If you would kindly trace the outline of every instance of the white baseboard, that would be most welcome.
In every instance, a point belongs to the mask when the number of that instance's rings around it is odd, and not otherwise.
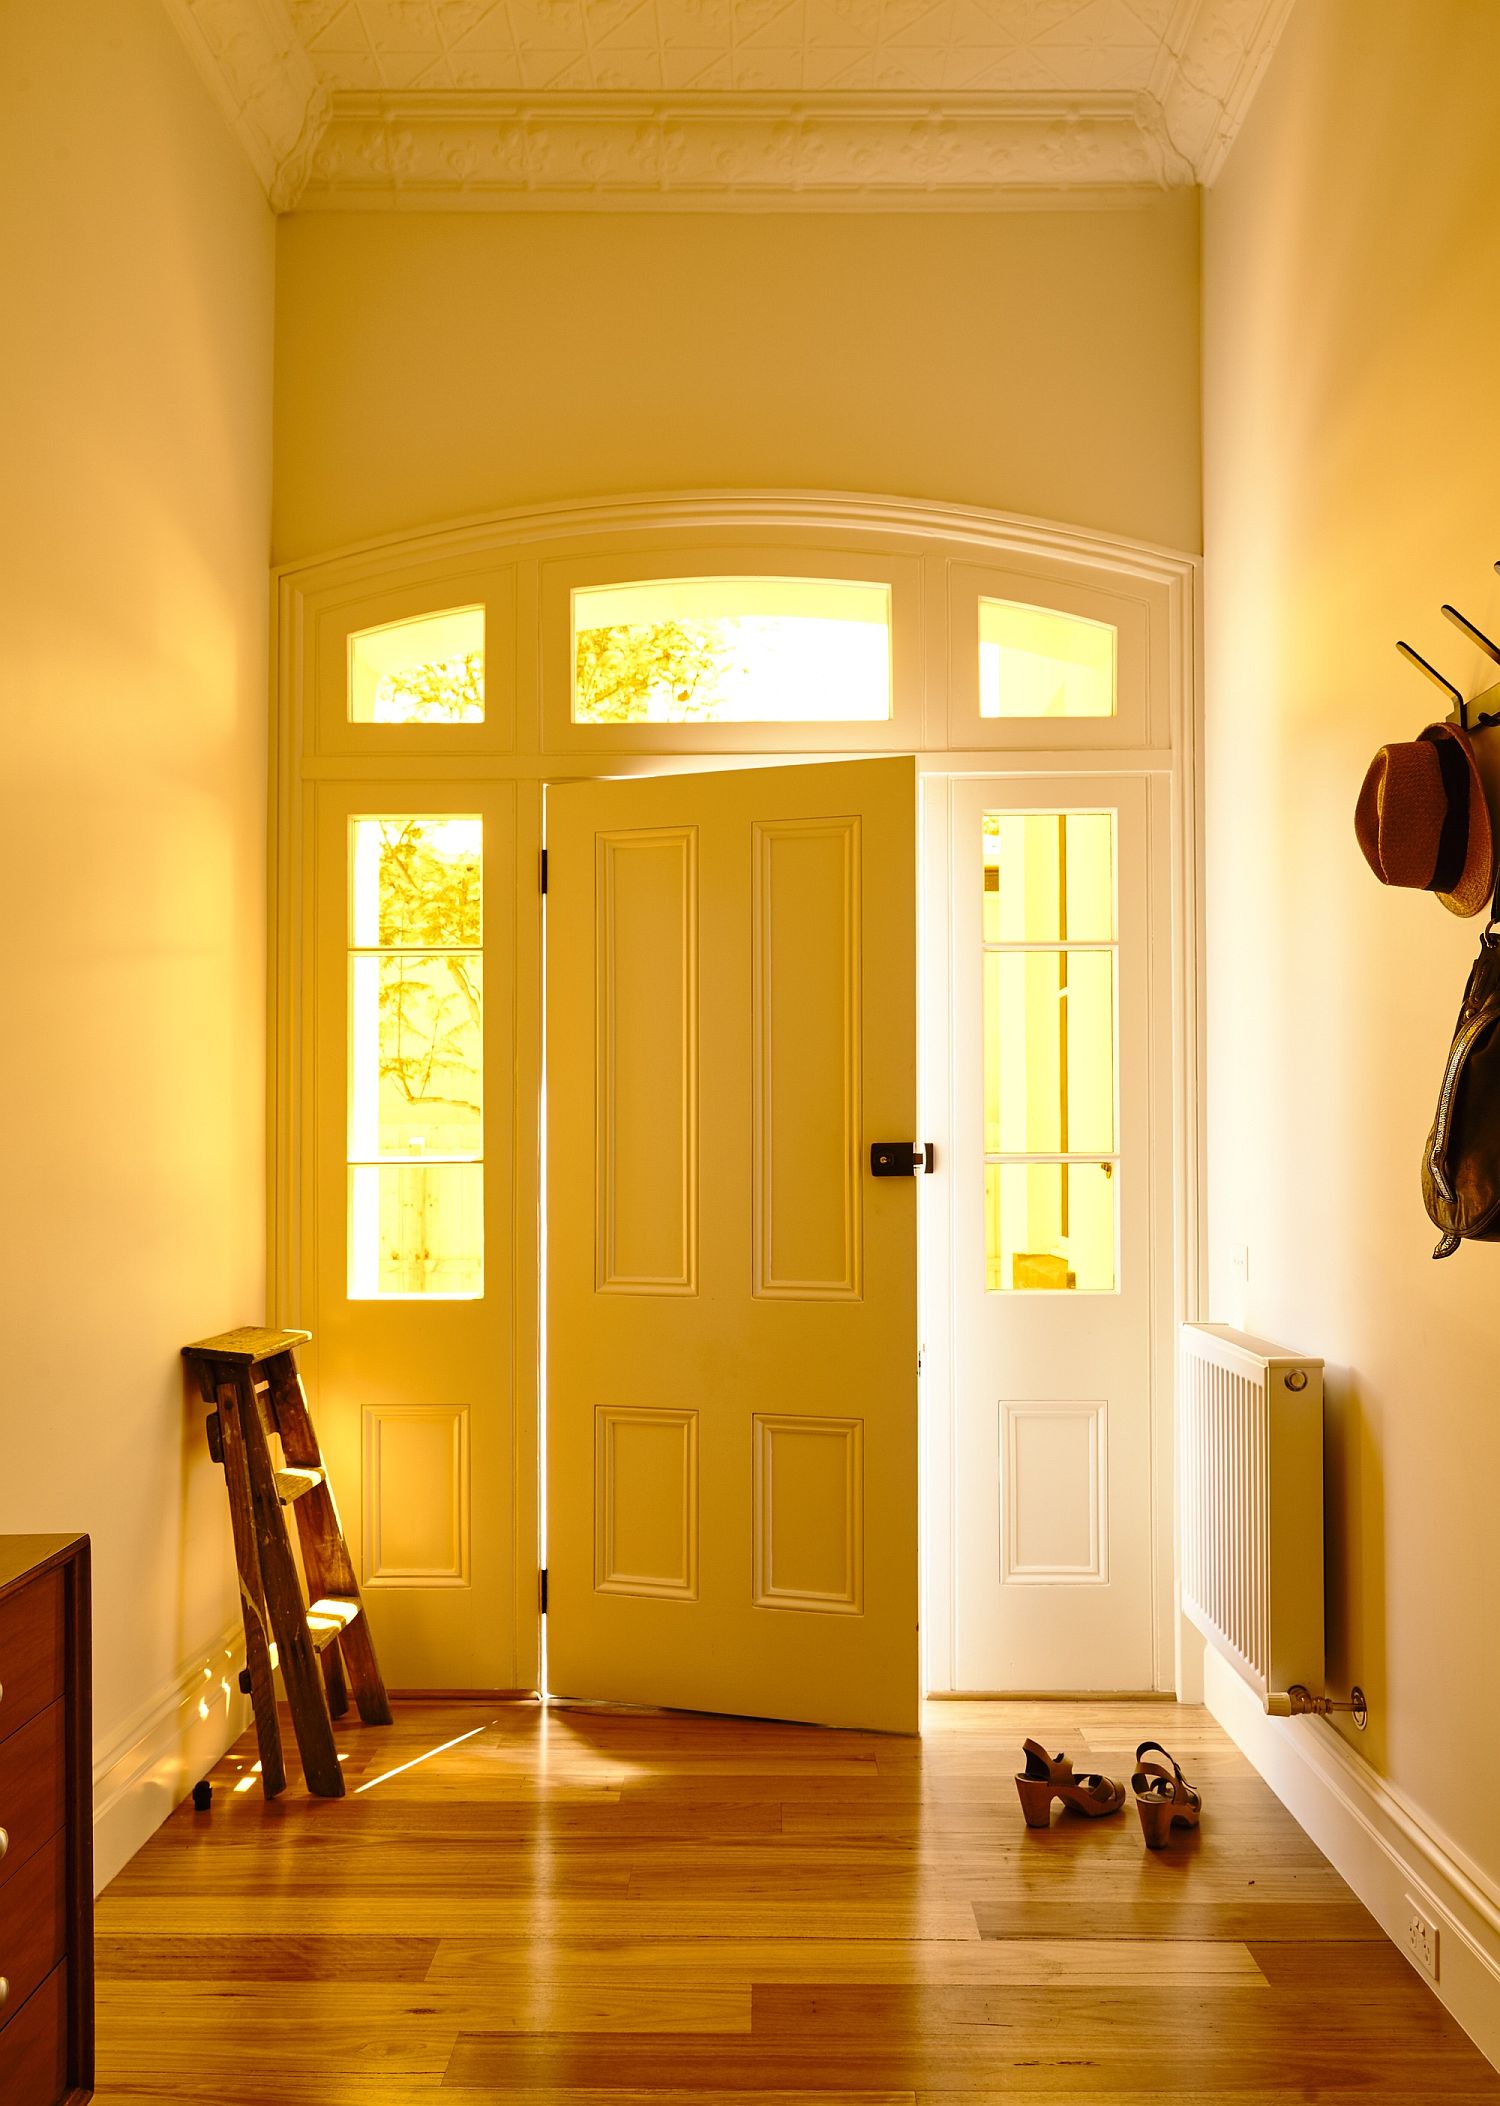
[[[203,1652],[185,1664],[169,1685],[139,1708],[120,1730],[112,1744],[96,1755],[94,1769],[95,1894],[105,1887],[250,1723],[249,1701],[239,1690],[238,1677],[244,1662],[243,1632],[238,1619]]]
[[[1407,1925],[1414,1902],[1439,1930],[1436,1994],[1486,2057],[1500,2068],[1500,1888],[1350,1748],[1322,1718],[1277,1719],[1266,1716],[1256,1696],[1211,1646],[1205,1658],[1205,1699],[1211,1712],[1405,1955]]]

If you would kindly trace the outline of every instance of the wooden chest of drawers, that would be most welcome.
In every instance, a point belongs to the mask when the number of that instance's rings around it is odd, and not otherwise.
[[[7,2106],[50,2106],[91,2097],[93,2081],[92,1870],[92,1779],[89,1542],[85,1536],[0,1537],[0,2099]]]

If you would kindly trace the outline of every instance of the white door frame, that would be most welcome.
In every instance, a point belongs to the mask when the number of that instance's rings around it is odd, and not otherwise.
[[[901,743],[916,752],[921,776],[1071,771],[1088,765],[1076,725],[987,727],[975,720],[961,638],[942,614],[966,580],[1003,573],[1064,601],[1079,580],[1116,595],[1146,666],[1150,722],[1103,728],[1097,771],[1162,777],[1169,786],[1172,872],[1174,1316],[1200,1316],[1202,1135],[1201,560],[1111,535],[976,507],[838,493],[775,490],[696,492],[527,507],[366,542],[276,570],[269,860],[268,1321],[296,1324],[308,1312],[311,1064],[303,889],[309,878],[308,829],[320,784],[364,783],[382,800],[405,778],[511,782],[517,797],[514,1042],[516,1163],[514,1265],[511,1283],[514,1395],[507,1528],[515,1583],[509,1630],[516,1686],[536,1686],[540,1675],[539,1105],[541,1086],[541,901],[533,890],[540,846],[541,784],[549,779],[844,755],[870,751],[852,724],[794,754],[750,726],[712,750],[687,751],[667,727],[643,727],[639,745],[601,742],[596,756],[559,737],[543,704],[552,683],[543,570],[561,561],[659,549],[835,546],[906,564],[896,583],[919,610],[920,651],[908,665]],[[423,734],[370,742],[372,760],[345,728],[334,690],[342,628],[403,617],[479,567],[500,566],[506,577],[505,655],[513,686],[471,756]],[[1180,1650],[1172,1616],[1171,1384],[1164,1374],[1157,1403],[1160,1473],[1159,1681],[1170,1687]],[[930,1489],[944,1470],[950,1408],[942,1327],[928,1323],[923,1403],[924,1472]],[[945,1600],[929,1569],[925,1575],[928,1687],[942,1688]],[[930,1295],[944,1248],[932,1190],[921,1194],[928,1251],[922,1290]],[[931,1015],[942,948],[920,943],[924,1015]],[[924,1076],[938,1073],[924,1047]]]
[[[954,1292],[956,1182],[940,1170],[957,1127],[952,1026],[957,968],[951,937],[954,790],[976,781],[1020,785],[1043,778],[1042,769],[992,766],[923,777],[921,942],[922,1110],[925,1137],[937,1144],[939,1173],[923,1196],[924,1487],[923,1529],[925,1685],[931,1695],[959,1695],[956,1638],[957,1485],[960,1399]],[[1163,1076],[1154,1071],[1148,1078],[1152,1126],[1161,1143],[1152,1147],[1150,1206],[1156,1230],[1171,1220],[1174,1248],[1165,1261],[1153,1251],[1153,1270],[1164,1282],[1153,1296],[1149,1350],[1153,1690],[1177,1688],[1173,1454],[1174,1368],[1173,1341],[1189,1286],[1192,1252],[1184,1246],[1182,1218],[1188,1193],[1175,1085],[1168,1101]],[[1091,780],[1138,780],[1145,789],[1145,843],[1150,883],[1145,1000],[1153,1049],[1171,1045],[1174,1069],[1185,1052],[1174,1002],[1176,945],[1161,940],[1179,919],[1170,839],[1175,791],[1172,766],[1123,771],[1102,757],[1064,770],[1045,771],[1053,795],[1060,777],[1087,802]],[[1168,1163],[1177,1193],[1162,1190],[1162,1164]]]

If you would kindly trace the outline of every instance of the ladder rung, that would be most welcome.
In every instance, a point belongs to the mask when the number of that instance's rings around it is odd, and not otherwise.
[[[325,1481],[325,1472],[319,1467],[278,1469],[274,1474],[277,1497],[282,1505],[287,1505]]]
[[[348,1597],[321,1597],[310,1605],[307,1611],[307,1626],[315,1648],[319,1652],[342,1635],[343,1630],[361,1613],[361,1603]]]

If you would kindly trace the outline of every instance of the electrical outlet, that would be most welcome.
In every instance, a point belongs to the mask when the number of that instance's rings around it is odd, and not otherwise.
[[[1231,1267],[1238,1285],[1248,1284],[1249,1276],[1249,1255],[1248,1246],[1234,1246],[1231,1252]]]
[[[1433,1982],[1437,1982],[1439,1970],[1439,1932],[1437,1926],[1408,1895],[1406,1899],[1409,1912],[1406,1935],[1408,1948],[1419,1969]]]

